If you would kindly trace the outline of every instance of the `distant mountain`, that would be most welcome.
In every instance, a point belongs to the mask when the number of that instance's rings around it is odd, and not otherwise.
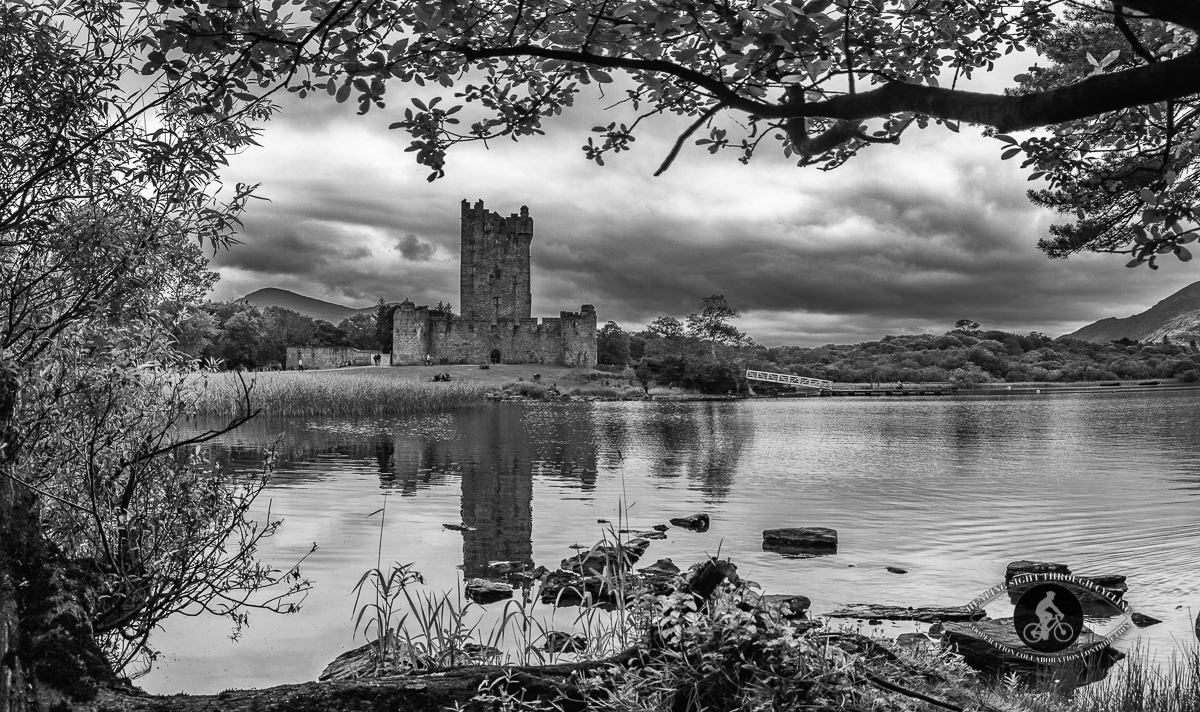
[[[1106,318],[1084,327],[1066,336],[1096,343],[1104,343],[1125,338],[1146,342],[1160,341],[1164,336],[1183,341],[1194,339],[1200,340],[1200,282],[1196,282],[1168,297],[1143,313],[1123,318]]]
[[[276,306],[292,310],[315,319],[323,319],[336,325],[345,319],[362,313],[375,314],[375,307],[353,308],[301,295],[287,290],[275,288],[263,288],[247,295],[241,299],[261,308]]]

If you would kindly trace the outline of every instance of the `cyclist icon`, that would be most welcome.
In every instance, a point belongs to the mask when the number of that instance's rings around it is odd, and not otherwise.
[[[1073,644],[1083,630],[1084,617],[1078,597],[1069,589],[1059,584],[1047,582],[1035,585],[1020,596],[1014,612],[1014,623],[1015,631],[1024,643],[1038,652],[1056,652]]]
[[[1039,621],[1029,623],[1023,630],[1023,638],[1029,641],[1047,641],[1052,639],[1062,642],[1070,641],[1073,637],[1075,632],[1073,627],[1065,621],[1066,616],[1054,603],[1055,591],[1046,591],[1044,598],[1033,609]]]

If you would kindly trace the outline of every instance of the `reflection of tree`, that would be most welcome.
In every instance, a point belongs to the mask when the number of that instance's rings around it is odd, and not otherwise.
[[[740,404],[724,402],[667,404],[640,412],[640,421],[633,424],[633,429],[645,433],[644,446],[651,461],[651,474],[656,477],[667,478],[686,476],[697,482],[702,492],[712,500],[722,500],[729,492],[745,447],[753,435],[753,423],[740,410]],[[607,428],[601,427],[600,433],[608,433]],[[624,412],[616,417],[627,417],[628,413]]]

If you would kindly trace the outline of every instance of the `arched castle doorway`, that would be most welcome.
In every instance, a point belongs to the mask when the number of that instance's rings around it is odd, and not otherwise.
[[[492,349],[490,356],[490,363],[497,364],[501,363],[501,353],[499,349]]]

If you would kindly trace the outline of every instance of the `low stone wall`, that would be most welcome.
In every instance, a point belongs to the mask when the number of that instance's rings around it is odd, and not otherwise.
[[[302,363],[304,370],[336,368],[346,366],[374,366],[377,352],[360,350],[348,347],[289,347],[286,352],[285,370],[298,370]],[[386,365],[388,356],[384,354],[381,358],[381,365]]]

